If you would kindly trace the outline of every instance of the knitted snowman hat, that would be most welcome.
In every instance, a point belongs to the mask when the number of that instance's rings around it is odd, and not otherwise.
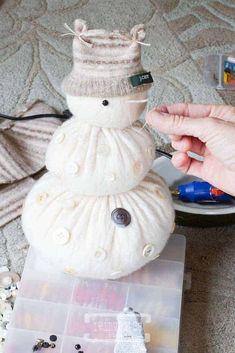
[[[145,37],[144,25],[140,24],[133,27],[130,32],[117,31],[109,32],[105,30],[89,30],[85,21],[76,19],[73,34],[74,34],[73,47],[73,54],[74,62],[72,71],[64,80],[62,86],[64,93],[75,96],[97,96],[106,97],[127,95],[149,89],[152,82],[151,74],[143,69],[141,62],[141,44]]]

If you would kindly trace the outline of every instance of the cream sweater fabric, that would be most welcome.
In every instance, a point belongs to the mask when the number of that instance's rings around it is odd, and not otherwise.
[[[155,155],[154,143],[150,134],[143,128],[142,123],[138,122],[124,130],[101,128],[92,126],[81,122],[79,118],[72,118],[57,129],[48,148],[46,159],[46,168],[61,178],[62,183],[69,186],[70,191],[75,191],[82,195],[92,195],[96,196],[114,194],[127,191],[138,185],[148,172],[152,165]]]
[[[129,79],[129,75],[138,74],[141,66],[139,41],[145,37],[143,25],[136,26],[128,33],[116,31],[110,33],[100,30],[88,31],[85,21],[77,20],[75,24],[74,41],[74,70],[65,80],[64,85],[68,106],[74,117],[57,129],[49,146],[46,157],[46,163],[49,173],[39,180],[27,197],[22,217],[24,230],[29,243],[33,246],[59,269],[79,276],[105,279],[125,276],[138,269],[159,255],[169,238],[174,223],[174,212],[170,193],[164,181],[157,174],[149,173],[155,155],[153,139],[138,120],[146,105],[149,82],[139,81],[136,89]],[[124,64],[123,54],[128,56]],[[99,58],[102,52],[103,59]],[[116,82],[115,75],[119,78]]]
[[[26,199],[22,218],[24,230],[29,241],[43,256],[53,262],[56,267],[63,271],[73,273],[81,277],[104,278],[116,278],[127,275],[141,267],[160,254],[166,243],[173,226],[174,216],[170,193],[164,181],[154,173],[149,173],[146,177],[136,188],[124,193],[102,197],[84,196],[69,192],[69,186],[62,183],[61,179],[48,172],[35,185]],[[119,207],[128,211],[131,217],[131,221],[129,225],[123,228],[114,223],[111,216],[112,211]]]

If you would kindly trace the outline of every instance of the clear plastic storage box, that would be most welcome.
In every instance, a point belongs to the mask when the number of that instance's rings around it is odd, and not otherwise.
[[[113,353],[114,349],[117,324],[116,315],[126,307],[131,307],[141,314],[144,326],[146,344],[148,353],[178,353],[178,347],[184,270],[185,250],[185,238],[180,235],[173,235],[159,258],[151,262],[142,269],[127,277],[116,280],[96,280],[77,278],[71,275],[59,273],[50,265],[38,256],[34,249],[30,249],[27,258],[18,295],[16,300],[11,323],[6,340],[4,353],[31,353],[33,345],[39,337],[48,341],[50,334],[57,335],[56,347],[45,350],[56,353],[75,353],[75,345],[80,344],[84,353]]]

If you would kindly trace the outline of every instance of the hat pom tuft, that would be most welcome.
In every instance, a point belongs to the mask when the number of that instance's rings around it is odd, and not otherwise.
[[[81,19],[76,19],[74,23],[74,28],[76,33],[79,34],[83,32],[86,32],[88,29],[86,21],[85,21]]]
[[[143,24],[139,24],[137,25],[136,25],[131,29],[130,34],[131,34],[133,39],[139,41],[145,40],[144,39],[146,34],[145,29],[145,25]]]

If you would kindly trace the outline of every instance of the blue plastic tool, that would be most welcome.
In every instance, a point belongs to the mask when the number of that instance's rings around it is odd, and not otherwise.
[[[196,203],[207,202],[211,202],[211,201],[224,203],[233,202],[234,202],[235,198],[234,197],[230,195],[225,193],[219,189],[213,186],[210,183],[206,182],[194,181],[186,184],[182,184],[178,186],[177,190],[171,192],[174,196],[178,196],[179,199],[185,202],[192,202]]]

